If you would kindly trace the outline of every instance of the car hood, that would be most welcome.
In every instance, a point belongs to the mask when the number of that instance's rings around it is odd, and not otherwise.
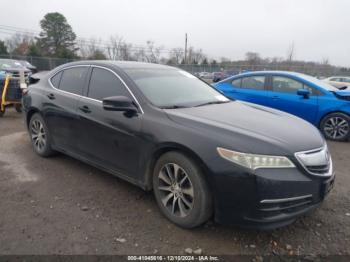
[[[311,124],[297,117],[271,108],[249,103],[235,101],[227,103],[188,108],[178,109],[169,109],[165,110],[169,118],[175,122],[196,129],[199,133],[206,134],[208,137],[218,139],[218,141],[230,141],[231,148],[249,153],[270,154],[293,154],[297,152],[319,148],[323,146],[325,142],[319,131]]]
[[[11,73],[18,72],[22,70],[22,71],[26,72],[30,72],[31,71],[27,68],[15,68],[9,67],[7,68],[0,68],[0,71],[3,71]]]
[[[340,96],[345,97],[349,97],[350,95],[350,87],[347,88],[343,90],[334,91],[334,93],[335,93]]]

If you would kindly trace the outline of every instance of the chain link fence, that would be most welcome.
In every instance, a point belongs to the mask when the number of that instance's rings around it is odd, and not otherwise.
[[[278,63],[274,64],[272,63],[265,65],[255,65],[241,64],[237,65],[231,64],[232,65],[213,64],[207,65],[189,64],[173,65],[193,74],[204,72],[208,72],[210,73],[223,71],[231,75],[236,74],[243,72],[250,71],[256,71],[273,70],[290,71],[299,72],[318,77],[326,77],[336,75],[350,76],[350,68],[343,68],[326,65],[315,64],[293,65]],[[70,62],[80,60],[78,59],[72,59],[48,57],[21,56],[17,55],[0,55],[0,58],[20,60],[25,60],[37,67],[38,71],[46,70],[50,70],[60,65]]]
[[[72,59],[59,58],[45,57],[25,56],[15,55],[0,55],[0,58],[9,59],[20,60],[24,60],[37,67],[38,71],[51,70],[56,67],[63,64],[74,61],[76,60]]]
[[[223,71],[231,75],[249,71],[264,71],[269,70],[290,71],[302,73],[317,77],[327,77],[335,75],[350,76],[350,69],[346,68],[341,68],[335,67],[328,65],[293,65],[279,64],[257,65],[247,65],[241,64],[243,65],[178,65],[176,66],[186,71],[193,73],[208,72],[210,73]]]

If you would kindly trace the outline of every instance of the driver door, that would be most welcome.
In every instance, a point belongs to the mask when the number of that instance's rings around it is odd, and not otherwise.
[[[289,77],[275,75],[277,76],[271,76],[268,87],[269,91],[268,100],[268,106],[290,113],[308,121],[315,124],[318,110],[318,91],[306,85],[300,81]],[[311,92],[309,97],[304,97],[297,94],[298,89],[307,89]]]
[[[141,125],[142,114],[135,114],[131,116],[122,111],[108,111],[103,108],[102,102],[103,98],[114,96],[124,96],[131,97],[129,92],[121,81],[113,71],[106,69],[92,66],[90,79],[86,93],[78,102],[78,107],[79,125],[81,129],[80,143],[81,147],[81,154],[87,159],[97,164],[122,174],[126,174],[134,179],[137,173],[141,142],[139,136]]]

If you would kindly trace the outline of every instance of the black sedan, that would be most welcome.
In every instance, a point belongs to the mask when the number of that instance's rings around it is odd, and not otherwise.
[[[162,65],[134,62],[88,61],[67,64],[54,69],[29,88],[23,100],[27,126],[35,153],[47,157],[58,151],[69,155],[131,182],[146,190],[152,190],[162,213],[175,224],[188,228],[200,225],[213,216],[217,222],[265,228],[279,227],[293,222],[296,218],[319,205],[332,187],[334,180],[332,161],[324,139],[316,128],[303,120],[283,112],[257,105],[230,100],[207,84],[188,73],[179,69]]]

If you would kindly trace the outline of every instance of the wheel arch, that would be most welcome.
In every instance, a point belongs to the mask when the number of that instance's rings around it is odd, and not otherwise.
[[[26,114],[26,125],[28,129],[30,121],[30,120],[32,116],[36,113],[39,113],[41,115],[39,110],[38,109],[33,107],[34,108],[30,108]]]
[[[323,114],[322,117],[321,116],[318,124],[318,128],[321,129],[321,124],[324,119],[331,114],[338,113],[348,115],[346,116],[350,117],[350,113],[348,112],[347,112],[340,110],[331,110],[333,111],[329,111]]]
[[[182,153],[192,159],[199,167],[203,172],[204,178],[207,182],[210,189],[211,189],[209,181],[209,175],[208,177],[209,171],[209,169],[205,163],[194,151],[187,147],[183,145],[176,143],[165,143],[160,145],[153,151],[153,152],[147,163],[144,176],[145,182],[145,189],[149,191],[153,189],[152,181],[153,171],[156,163],[159,158],[163,155],[168,152],[172,152],[173,151]]]

